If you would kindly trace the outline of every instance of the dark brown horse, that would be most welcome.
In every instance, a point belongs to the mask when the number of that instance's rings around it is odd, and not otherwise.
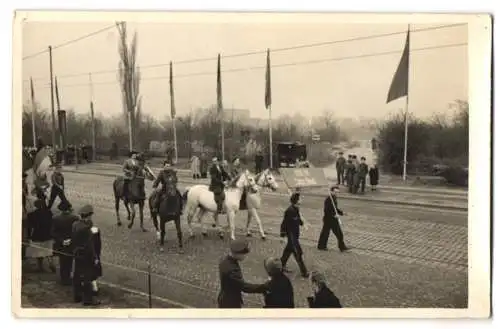
[[[181,224],[180,224],[183,206],[182,196],[177,193],[177,189],[174,184],[168,184],[166,187],[166,191],[164,195],[160,196],[158,191],[154,191],[150,196],[148,200],[149,201],[150,213],[157,233],[157,237],[160,242],[160,250],[163,250],[165,235],[165,223],[174,221],[177,233],[179,252],[183,253],[183,246]],[[159,213],[155,210],[154,204],[157,197],[162,197],[159,208]],[[160,224],[158,227],[158,215],[160,218]]]
[[[144,232],[148,231],[144,227],[143,223],[144,221],[144,206],[146,197],[145,192],[145,179],[153,180],[155,178],[144,169],[139,169],[138,172],[128,185],[128,197],[124,197],[123,189],[124,183],[124,176],[118,176],[113,182],[113,189],[115,200],[115,208],[117,219],[117,225],[120,226],[122,225],[119,212],[120,199],[123,201],[127,211],[129,223],[127,228],[131,229],[134,223],[135,215],[135,204],[139,205],[140,225],[142,231]],[[128,207],[130,203],[131,207]]]

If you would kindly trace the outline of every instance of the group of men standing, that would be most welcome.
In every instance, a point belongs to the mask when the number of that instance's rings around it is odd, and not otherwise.
[[[23,236],[24,244],[28,244],[24,249],[23,258],[37,258],[38,271],[43,271],[43,260],[48,259],[51,270],[56,271],[52,259],[55,254],[59,260],[59,270],[60,284],[64,286],[72,286],[74,302],[81,303],[86,306],[91,306],[101,304],[97,298],[98,290],[96,281],[102,274],[102,269],[100,261],[101,247],[100,231],[93,223],[92,218],[94,211],[91,205],[85,205],[75,213],[71,204],[66,197],[64,191],[64,177],[59,164],[52,175],[52,183],[49,202],[43,197],[34,201],[34,209],[28,211],[25,204],[29,191],[25,180],[27,175],[23,173]],[[61,200],[58,206],[59,214],[54,215],[51,209],[57,196]]]
[[[343,157],[343,152],[339,152],[336,162],[337,182],[338,185],[347,185],[349,193],[355,194],[359,192],[364,195],[366,187],[366,178],[368,174],[372,191],[375,190],[379,179],[379,173],[377,165],[373,164],[370,169],[366,163],[366,158],[362,156],[359,161],[357,155],[353,154],[349,154],[347,160]]]

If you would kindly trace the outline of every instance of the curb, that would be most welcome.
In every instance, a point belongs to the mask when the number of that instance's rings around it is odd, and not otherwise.
[[[430,193],[439,194],[446,194],[450,196],[468,198],[468,191],[453,190],[449,190],[441,188],[428,188],[422,187],[400,186],[378,185],[378,188],[382,190],[391,190],[395,192],[401,191],[404,192]],[[108,163],[95,163],[93,164],[99,166],[102,168],[109,168],[120,167],[120,165]],[[190,176],[190,169],[177,168],[178,173]],[[275,175],[277,182],[283,182],[283,177]],[[159,167],[151,167],[151,169],[157,171],[162,169]],[[334,181],[332,180],[327,178],[328,181]]]
[[[367,198],[355,197],[357,196],[340,195],[341,199],[352,200],[370,202],[387,203],[385,204],[410,206],[432,208],[430,209],[452,210],[463,211],[468,212],[468,206],[446,205],[440,205],[428,203],[418,202],[410,202],[395,200],[390,200]],[[64,171],[68,172],[87,175],[91,175],[109,177],[117,177],[120,175],[118,174],[102,173],[86,171],[70,170],[67,169]],[[264,191],[260,192],[265,195],[278,196],[288,196],[288,194],[279,192],[271,193]],[[326,195],[312,192],[301,192],[301,194],[310,196],[319,197],[323,197]],[[192,184],[192,182],[183,180],[179,180],[179,183]]]

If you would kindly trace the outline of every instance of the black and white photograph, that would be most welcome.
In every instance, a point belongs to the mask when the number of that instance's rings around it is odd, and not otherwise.
[[[329,317],[488,317],[490,313],[490,210],[491,16],[474,14],[396,14],[176,12],[133,13],[17,11],[14,19],[13,128],[13,311],[20,317],[121,316],[162,309],[157,317],[282,317]]]

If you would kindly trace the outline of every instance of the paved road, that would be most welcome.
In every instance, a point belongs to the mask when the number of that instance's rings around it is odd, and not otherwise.
[[[462,211],[442,210],[371,203],[355,200],[341,200],[341,206],[349,214],[343,218],[344,230],[348,244],[354,248],[351,252],[343,254],[335,250],[335,237],[331,237],[330,243],[331,251],[321,252],[314,248],[321,224],[322,199],[318,197],[305,197],[303,203],[302,212],[312,225],[302,236],[306,262],[311,268],[318,267],[326,271],[331,286],[347,307],[467,307],[467,213]],[[167,246],[164,252],[159,252],[152,224],[146,214],[145,225],[151,231],[142,233],[137,225],[130,230],[124,226],[116,227],[112,191],[112,177],[66,172],[67,195],[76,207],[90,201],[96,208],[95,222],[101,229],[103,236],[103,259],[106,280],[129,288],[147,292],[147,276],[145,271],[150,263],[152,268],[152,290],[154,295],[170,299],[190,307],[214,307],[218,285],[217,263],[225,252],[228,242],[219,240],[214,231],[210,231],[208,237],[202,238],[197,230],[196,240],[186,241],[185,254],[177,253],[175,231],[173,224],[168,225]],[[278,229],[282,214],[287,205],[287,197],[266,195],[260,214],[270,238],[263,242],[256,236],[251,239],[252,253],[243,264],[245,279],[257,282],[267,279],[262,262],[269,255],[279,256],[283,247],[277,238]],[[307,282],[299,277],[296,264],[291,258],[289,266],[294,272],[290,275],[294,283],[297,306],[306,307],[306,297],[309,292]],[[262,303],[260,296],[245,296],[246,307],[261,307]],[[238,216],[237,227],[241,229],[246,219],[246,212]],[[122,219],[126,217],[122,206]]]

